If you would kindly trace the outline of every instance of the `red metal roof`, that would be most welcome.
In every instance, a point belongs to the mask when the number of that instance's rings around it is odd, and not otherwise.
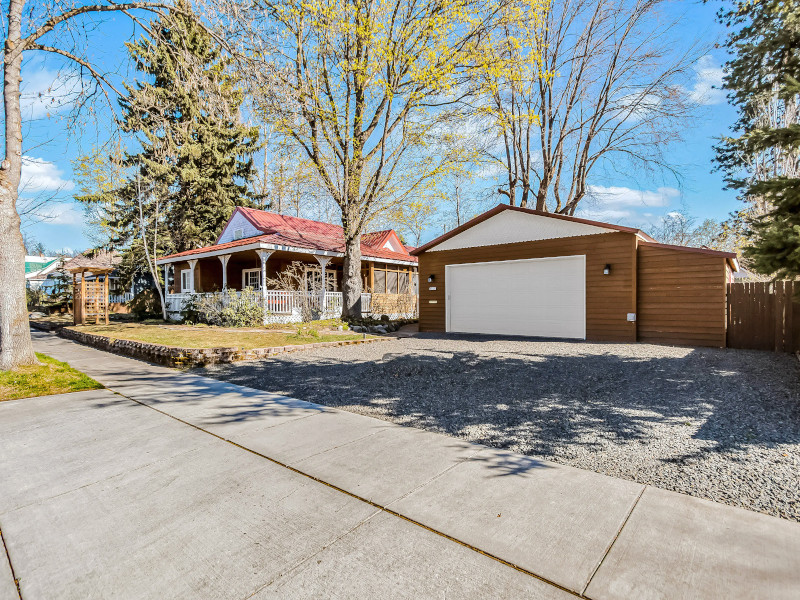
[[[392,229],[366,233],[362,235],[362,243],[366,244],[372,247],[381,248],[392,235],[394,233]]]
[[[247,245],[258,242],[269,244],[340,253],[344,253],[344,241],[343,228],[336,225],[254,209],[239,207],[235,211],[239,212],[264,234],[234,241],[191,250],[162,257],[162,259],[193,255]],[[383,241],[393,234],[393,230],[362,234],[361,247],[362,255],[372,258],[417,262],[417,258],[410,255],[406,252],[395,252],[376,246],[376,241]]]

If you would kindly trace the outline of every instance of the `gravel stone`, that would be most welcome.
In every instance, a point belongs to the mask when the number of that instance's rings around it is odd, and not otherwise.
[[[463,439],[785,518],[800,522],[800,364],[794,356],[757,351],[620,344],[501,339],[478,336],[421,335],[382,343],[321,349],[252,362],[210,366],[203,373],[213,377]]]

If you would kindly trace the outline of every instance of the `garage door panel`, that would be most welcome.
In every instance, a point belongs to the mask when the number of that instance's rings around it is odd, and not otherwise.
[[[453,265],[448,265],[446,269],[447,311],[448,331],[457,332],[585,339],[585,256],[580,256]]]

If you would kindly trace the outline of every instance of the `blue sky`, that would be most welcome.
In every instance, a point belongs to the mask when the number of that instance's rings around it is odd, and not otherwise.
[[[25,120],[25,156],[21,197],[25,199],[55,196],[62,202],[51,203],[42,211],[48,219],[25,219],[24,231],[52,249],[83,249],[92,245],[81,208],[70,200],[76,191],[71,162],[107,137],[109,113],[101,109],[97,115],[84,114],[81,122],[70,129],[70,103],[63,97],[80,90],[80,81],[66,76],[58,70],[63,65],[58,58],[30,53],[23,68],[23,112]],[[739,207],[734,192],[724,190],[720,174],[712,172],[713,146],[715,138],[725,134],[735,119],[735,112],[725,101],[724,92],[713,88],[721,83],[721,65],[725,58],[724,50],[712,49],[696,63],[692,89],[704,100],[696,121],[686,130],[684,141],[673,145],[668,154],[669,161],[680,166],[682,181],[620,176],[610,180],[606,177],[594,190],[603,204],[585,203],[579,212],[582,216],[633,226],[647,227],[668,212],[685,206],[697,219],[714,218],[720,220]],[[91,35],[92,60],[113,73],[118,83],[132,75],[123,43],[136,35],[136,29],[125,16],[107,18]],[[671,10],[682,17],[676,36],[682,41],[698,38],[710,46],[723,39],[724,29],[715,22],[714,14],[721,3],[677,2]],[[440,228],[432,228],[426,239],[441,233]]]

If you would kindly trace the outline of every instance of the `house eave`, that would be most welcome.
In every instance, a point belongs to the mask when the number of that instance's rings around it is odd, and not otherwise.
[[[272,244],[261,242],[256,242],[249,244],[244,244],[240,246],[203,252],[196,252],[188,255],[169,257],[155,260],[158,266],[183,262],[194,259],[207,258],[219,256],[228,255],[251,250],[267,250],[280,251],[338,258],[344,257],[344,253],[339,252],[302,248],[293,246]],[[382,258],[366,256],[362,255],[362,261],[409,265],[417,265],[417,261],[405,261],[394,259]]]

